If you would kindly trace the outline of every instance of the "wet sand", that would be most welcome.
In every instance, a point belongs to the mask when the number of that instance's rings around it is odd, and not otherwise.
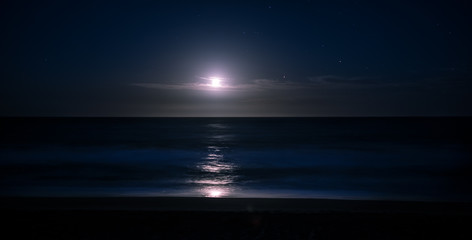
[[[13,234],[15,239],[471,239],[470,229],[472,212],[470,203],[407,202],[391,201],[370,201],[306,199],[219,199],[197,198],[0,198],[4,229],[3,234]]]

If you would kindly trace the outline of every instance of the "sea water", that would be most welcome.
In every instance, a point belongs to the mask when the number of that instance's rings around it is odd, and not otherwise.
[[[212,197],[300,198],[415,200],[426,201],[472,201],[472,157],[471,118],[423,118],[4,118],[0,119],[0,196],[157,196]]]

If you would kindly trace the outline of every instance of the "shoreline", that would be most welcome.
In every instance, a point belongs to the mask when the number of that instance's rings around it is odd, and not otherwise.
[[[78,210],[109,211],[171,211],[180,212],[184,211],[205,212],[280,212],[303,213],[337,212],[362,213],[400,213],[435,214],[472,215],[472,202],[436,202],[414,201],[368,200],[311,199],[289,198],[214,198],[192,197],[0,197],[0,210]]]
[[[0,198],[2,217],[7,220],[3,227],[3,235],[20,239],[199,239],[364,239],[471,239],[471,203],[408,202],[359,200],[290,199],[251,199],[148,197],[114,198],[22,198]]]

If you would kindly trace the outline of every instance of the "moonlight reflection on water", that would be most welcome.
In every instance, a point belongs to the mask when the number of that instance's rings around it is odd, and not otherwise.
[[[203,196],[208,197],[224,197],[229,196],[234,189],[232,185],[234,182],[236,177],[233,173],[234,168],[235,168],[234,164],[228,162],[223,153],[221,148],[213,146],[209,146],[208,149],[208,153],[197,165],[197,169],[199,172],[198,177],[191,182],[198,185],[199,191]]]
[[[225,197],[230,196],[235,189],[233,186],[237,177],[234,172],[236,165],[228,160],[224,152],[228,150],[224,145],[230,138],[226,135],[221,135],[220,131],[223,127],[219,124],[210,124],[206,126],[212,134],[210,134],[209,139],[213,139],[206,149],[206,153],[195,166],[196,174],[191,178],[191,183],[197,186],[198,192],[205,197]],[[218,135],[218,139],[214,137]]]

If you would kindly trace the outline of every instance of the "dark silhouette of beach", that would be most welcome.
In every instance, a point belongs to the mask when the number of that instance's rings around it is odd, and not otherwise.
[[[12,239],[470,239],[471,213],[471,203],[378,201],[356,200],[299,199],[242,199],[210,198],[158,198],[146,197],[144,198],[2,198],[1,202],[4,236],[12,236]]]

